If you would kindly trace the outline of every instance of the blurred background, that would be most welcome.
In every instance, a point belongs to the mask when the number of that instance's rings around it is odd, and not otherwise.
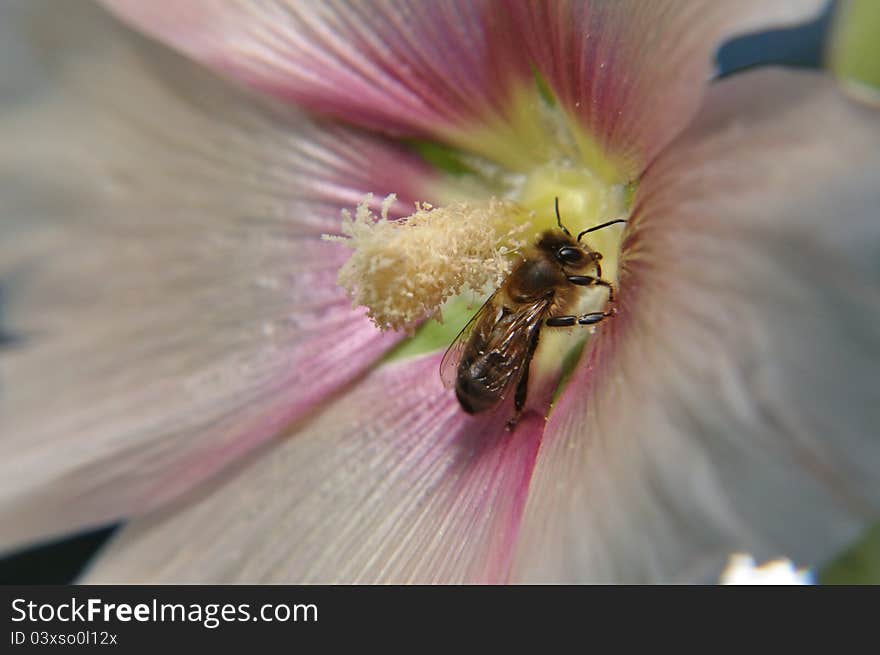
[[[794,29],[769,31],[735,39],[722,46],[717,55],[717,76],[727,76],[753,67],[771,64],[797,67],[818,68],[825,62],[825,53],[836,3],[831,3],[825,13],[811,23]],[[114,525],[22,551],[0,560],[0,584],[60,584],[72,582],[118,526]],[[880,526],[876,526],[862,541],[818,573],[818,582],[828,584],[865,583],[880,584]],[[880,0],[872,0],[879,5]]]

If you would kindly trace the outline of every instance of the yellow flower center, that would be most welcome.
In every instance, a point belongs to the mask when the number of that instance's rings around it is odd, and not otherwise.
[[[527,176],[516,202],[534,215],[533,237],[547,229],[556,229],[555,201],[558,197],[561,220],[570,232],[575,235],[584,230],[611,219],[626,217],[630,196],[629,186],[621,185],[611,185],[601,180],[586,169],[550,164],[536,169]],[[591,248],[603,254],[602,266],[604,276],[612,282],[616,281],[617,262],[623,224],[585,235],[584,240]]]
[[[535,214],[535,234],[556,228],[555,199],[559,199],[560,216],[563,224],[573,235],[609,220],[627,217],[632,193],[630,186],[609,184],[587,169],[556,164],[547,164],[530,172],[523,185],[517,202]],[[583,346],[586,339],[596,329],[579,326],[569,329],[546,329],[542,331],[541,344],[532,363],[533,374],[557,373],[563,363],[576,361],[576,355]],[[584,235],[583,240],[591,249],[603,254],[601,263],[603,278],[616,285],[623,224],[618,224]],[[599,287],[590,287],[582,291],[580,304],[572,310],[576,315],[601,310],[607,301],[607,291]]]
[[[356,250],[340,274],[340,283],[348,290],[356,306],[366,306],[372,319],[383,329],[411,329],[423,319],[431,318],[389,356],[395,360],[447,347],[479,307],[486,296],[497,288],[524,251],[544,230],[558,229],[554,205],[558,197],[562,224],[574,235],[599,223],[626,216],[630,194],[627,186],[606,184],[585,169],[547,163],[523,177],[511,200],[462,201],[438,208],[424,206],[402,221],[382,220],[362,205],[356,217],[349,217],[344,228],[348,245]],[[613,283],[617,281],[617,264],[623,225],[615,225],[584,236],[583,242],[603,254],[602,267],[603,278]],[[546,330],[535,366],[541,368],[542,362],[559,361],[573,347],[582,346],[582,340],[572,339],[571,331],[586,337],[590,328]],[[600,310],[607,300],[607,291],[599,287],[583,289],[581,304],[575,309],[579,313]]]
[[[562,223],[573,236],[597,224],[627,216],[632,193],[615,162],[603,155],[594,140],[546,94],[523,86],[511,97],[505,122],[487,124],[473,132],[450,133],[448,142],[462,149],[458,160],[441,146],[422,147],[425,155],[448,170],[476,168],[476,175],[460,177],[438,191],[437,197],[458,199],[435,208],[425,204],[417,205],[411,215],[395,222],[387,219],[388,200],[380,217],[365,202],[343,223],[343,237],[333,237],[355,250],[340,274],[339,283],[348,290],[355,306],[366,306],[369,314],[380,329],[405,329],[415,334],[390,355],[393,360],[447,347],[485,299],[501,284],[511,269],[542,232],[558,228],[555,207],[557,199]],[[584,340],[572,338],[571,331],[585,337],[592,328],[545,329],[533,368],[542,368],[541,361],[553,361],[555,366]],[[602,255],[602,278],[616,284],[622,224],[585,235],[583,242]],[[583,314],[603,308],[609,295],[603,287],[583,288],[582,303],[571,311]]]

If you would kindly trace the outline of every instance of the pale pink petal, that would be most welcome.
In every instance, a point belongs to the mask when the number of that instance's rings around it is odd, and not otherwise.
[[[459,0],[436,2],[298,2],[285,0],[263,3],[204,0],[141,3],[114,0],[104,3],[130,22],[189,55],[273,95],[296,101],[310,108],[368,126],[407,132],[427,130],[464,119],[486,104],[487,69],[489,42],[485,26],[485,13],[491,9],[487,1]]]
[[[880,115],[842,98],[830,80],[818,74],[773,72],[745,74],[715,86],[697,123],[651,166],[641,184],[622,264],[619,315],[604,327],[550,419],[539,456],[514,569],[514,580],[648,582],[714,579],[731,552],[748,552],[760,560],[784,555],[801,566],[818,566],[880,517],[880,271],[877,265],[880,248]]]
[[[104,0],[120,16],[193,57],[270,94],[299,102],[314,110],[374,128],[459,141],[458,145],[480,148],[480,143],[469,143],[458,133],[487,125],[497,130],[511,119],[511,93],[517,84],[535,91],[534,72],[540,72],[566,108],[580,117],[601,147],[611,153],[631,178],[689,121],[698,106],[716,47],[724,38],[743,31],[806,19],[822,5],[821,0],[728,2],[683,0],[597,2],[457,0],[380,2],[302,2],[291,0],[258,3],[223,0]]]
[[[287,439],[271,447],[207,493],[195,493],[161,511],[131,523],[104,552],[84,580],[89,583],[167,582],[290,583],[371,583],[499,582],[506,579],[544,419],[536,413],[527,414],[513,435],[504,430],[505,412],[473,417],[462,413],[451,391],[443,388],[438,372],[439,354],[381,367]]]
[[[407,153],[344,129],[315,126],[286,108],[270,107],[187,62],[132,37],[98,9],[83,2],[58,22],[54,2],[28,2],[29,9],[47,8],[49,18],[19,32],[38,44],[55,43],[58,48],[31,53],[33,68],[42,75],[42,88],[7,104],[0,121],[0,194],[3,198],[0,279],[2,298],[0,369],[0,543],[6,546],[124,517],[151,508],[192,487],[240,455],[273,436],[358,375],[399,338],[380,334],[335,285],[335,277],[348,250],[319,240],[322,232],[338,229],[340,207],[355,205],[366,192],[397,192],[407,201],[423,197],[430,174]]]

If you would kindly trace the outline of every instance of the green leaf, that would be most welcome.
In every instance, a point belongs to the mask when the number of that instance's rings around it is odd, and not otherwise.
[[[455,176],[474,174],[473,170],[464,160],[464,154],[455,148],[428,141],[409,141],[409,145],[424,159],[432,166],[439,170]]]
[[[396,361],[447,348],[480,307],[481,303],[476,303],[466,297],[468,293],[448,301],[442,309],[443,322],[433,319],[426,322],[418,328],[414,336],[404,341],[384,357],[383,362]]]
[[[820,572],[819,579],[820,584],[880,584],[880,523],[868,531],[858,543],[838,557]]]
[[[847,84],[875,94],[880,98],[880,0],[848,0],[838,5],[829,51],[829,66],[837,77]]]

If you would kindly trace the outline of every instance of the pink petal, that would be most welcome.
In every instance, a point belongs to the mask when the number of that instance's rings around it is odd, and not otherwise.
[[[4,547],[145,511],[187,490],[281,430],[363,372],[399,337],[379,334],[334,283],[346,249],[319,241],[320,233],[338,228],[340,207],[355,205],[366,192],[399,192],[406,201],[424,197],[430,174],[406,153],[345,129],[315,126],[292,112],[261,104],[175,56],[135,41],[100,12],[82,3],[58,28],[54,2],[28,4],[50,15],[35,17],[36,43],[52,42],[54,30],[68,40],[69,48],[49,53],[21,51],[40,75],[41,89],[8,104],[1,123],[0,186],[3,195],[0,276],[4,305],[0,333],[17,338],[0,352],[2,424],[0,463],[0,541]]]
[[[613,2],[566,0],[539,2],[525,0],[506,3],[510,11],[498,33],[509,35],[508,52],[519,59],[522,70],[539,69],[561,104],[577,117],[603,150],[612,155],[630,180],[634,177],[690,122],[700,105],[718,44],[733,35],[807,19],[822,7],[823,1],[790,2],[693,0],[617,0]]]
[[[504,431],[505,412],[471,418],[461,411],[452,393],[442,387],[438,372],[439,354],[381,367],[311,421],[209,492],[193,495],[160,512],[131,523],[100,557],[84,582],[215,582],[322,582],[369,583],[499,582],[505,580],[544,420],[537,414],[528,414],[513,434]]]
[[[301,103],[311,109],[366,126],[401,133],[460,140],[460,132],[488,125],[494,129],[510,120],[510,94],[514,86],[525,84],[534,91],[534,69],[544,76],[564,105],[581,119],[602,147],[613,155],[630,179],[686,125],[698,107],[717,43],[734,33],[805,19],[822,5],[821,0],[794,2],[643,1],[593,2],[557,2],[448,0],[443,2],[405,1],[391,3],[299,2],[236,3],[225,0],[104,0],[117,14],[172,46],[267,93]],[[456,144],[480,149],[479,143]]]
[[[640,186],[620,281],[620,313],[602,332],[551,417],[537,463],[514,570],[515,580],[647,582],[715,579],[730,552],[749,552],[760,561],[783,554],[802,566],[818,566],[880,516],[880,387],[876,384],[880,362],[880,222],[880,116],[839,96],[831,81],[817,74],[774,72],[746,74],[715,86],[697,123],[651,166]]]
[[[143,3],[110,0],[104,4],[138,27],[189,55],[273,95],[294,100],[312,109],[364,125],[408,132],[419,131],[462,119],[483,103],[482,92],[487,79],[484,67],[488,45],[483,20],[488,3],[479,1],[373,3],[359,4],[335,1],[318,3],[296,2],[242,3],[208,0]]]

